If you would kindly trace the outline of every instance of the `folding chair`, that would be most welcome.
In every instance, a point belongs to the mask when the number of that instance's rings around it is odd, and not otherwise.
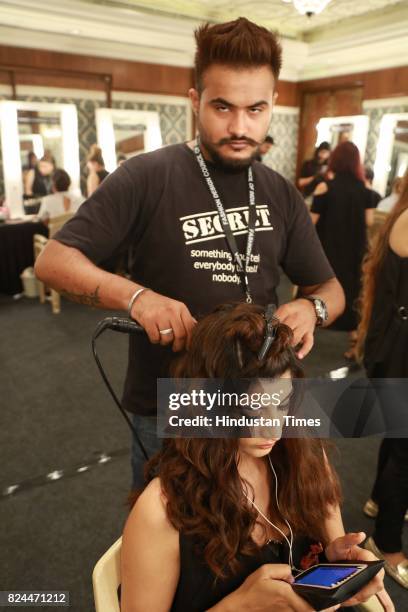
[[[120,584],[120,557],[122,538],[119,538],[103,555],[98,561],[95,566],[92,577],[95,606],[96,612],[120,612],[118,593],[118,588]]]
[[[46,296],[45,286],[42,282],[37,279],[39,284],[39,298],[42,305],[47,300],[51,301],[52,308],[52,312],[56,314],[60,313],[61,308],[60,303],[61,305],[60,294],[52,288],[50,291],[50,297]],[[47,238],[40,234],[34,234],[33,238],[34,256],[34,261],[44,248],[48,241]]]

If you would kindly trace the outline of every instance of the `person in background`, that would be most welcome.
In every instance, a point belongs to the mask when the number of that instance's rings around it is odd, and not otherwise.
[[[51,177],[55,168],[54,164],[49,157],[44,156],[39,161],[35,167],[29,170],[26,174],[24,184],[24,194],[25,198],[42,197],[51,193],[52,187]]]
[[[336,321],[333,328],[350,332],[350,349],[343,355],[346,359],[355,360],[355,351],[357,322],[357,312],[355,304],[361,290],[361,266],[367,247],[367,227],[373,223],[373,202],[370,190],[365,187],[363,168],[361,164],[359,150],[352,142],[343,142],[335,148],[329,159],[328,170],[333,178],[319,184],[315,189],[311,212],[311,216],[324,250],[345,293],[346,301],[345,311]]]
[[[117,156],[117,162],[118,166],[122,165],[127,159],[126,155],[122,153],[119,153]]]
[[[373,208],[377,208],[378,204],[379,203],[381,199],[381,195],[375,190],[373,188],[372,183],[373,185],[374,174],[373,170],[369,167],[366,166],[364,169],[365,177],[365,184],[367,188],[371,190],[371,192],[373,203]]]
[[[28,172],[30,170],[34,170],[38,162],[38,159],[34,151],[29,151],[27,155],[27,163],[23,165],[22,169],[24,173]]]
[[[101,149],[97,144],[91,145],[87,159],[87,167],[89,172],[87,179],[87,195],[89,198],[109,174],[105,167]]]
[[[401,190],[398,201],[379,232],[363,265],[363,285],[361,299],[361,320],[358,330],[358,352],[363,354],[367,375],[372,378],[408,378],[408,174],[408,170],[401,182]],[[366,548],[385,561],[385,571],[404,588],[408,589],[408,559],[402,548],[402,533],[404,521],[408,519],[408,438],[387,437],[382,441],[379,452],[376,478],[371,497],[364,506],[364,513],[376,520],[374,533],[366,542]],[[390,402],[401,401],[392,384],[386,394],[380,395],[385,416]],[[406,411],[406,396],[402,400],[402,409]]]
[[[306,197],[310,196],[314,191],[318,184],[325,180],[324,176],[328,168],[327,165],[331,150],[331,146],[328,142],[324,141],[315,149],[314,158],[307,160],[302,164],[298,186],[302,194]]]
[[[84,198],[69,191],[71,181],[70,177],[66,171],[62,169],[56,169],[52,176],[52,194],[42,198],[38,215],[44,223],[48,223],[49,219],[70,212],[75,213],[78,209]]]
[[[312,608],[291,589],[292,571],[305,569],[319,562],[319,553],[331,561],[347,558],[351,560],[373,560],[374,556],[358,546],[364,538],[364,533],[344,533],[339,503],[341,496],[338,478],[328,459],[325,442],[319,439],[297,439],[281,438],[281,428],[264,428],[262,437],[222,438],[175,438],[165,440],[162,449],[147,465],[149,485],[132,496],[136,501],[124,530],[121,555],[121,611],[188,612],[243,610],[263,612],[312,612]],[[289,398],[294,396],[290,378],[303,378],[303,371],[291,344],[292,330],[275,318],[270,318],[263,307],[242,303],[221,305],[198,323],[193,332],[190,348],[175,365],[173,374],[178,378],[258,379],[285,380]],[[395,609],[383,587],[383,571],[346,603],[351,606],[364,601],[375,593],[389,612]],[[271,325],[275,335],[273,343],[260,360],[259,353],[265,341],[265,325]],[[289,411],[292,402],[283,402]],[[164,566],[166,570],[165,580],[161,571]]]
[[[254,158],[258,161],[261,162],[263,161],[263,157],[267,154],[275,143],[274,144],[274,139],[271,135],[267,135],[263,143],[259,146],[259,150],[258,155]]]
[[[390,195],[380,201],[376,209],[383,212],[391,212],[399,198],[402,189],[403,181],[401,177],[398,177],[394,179],[392,186],[392,191]]]
[[[56,160],[51,150],[49,149],[45,149],[44,152],[42,159],[49,161],[54,167],[55,169],[56,165]]]

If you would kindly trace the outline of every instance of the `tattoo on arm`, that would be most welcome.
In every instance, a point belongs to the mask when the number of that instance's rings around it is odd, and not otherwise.
[[[96,307],[102,303],[99,296],[99,285],[93,293],[87,294],[86,293],[82,294],[78,294],[70,292],[66,290],[61,290],[61,295],[70,300],[81,304],[86,305],[93,307]]]

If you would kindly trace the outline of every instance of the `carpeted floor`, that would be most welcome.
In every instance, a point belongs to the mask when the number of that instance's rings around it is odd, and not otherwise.
[[[108,395],[98,373],[91,354],[90,339],[97,322],[107,314],[63,301],[61,315],[52,315],[50,307],[25,298],[17,301],[2,295],[0,301],[1,336],[0,359],[1,418],[0,439],[1,467],[0,490],[21,483],[21,490],[6,498],[0,498],[0,590],[70,590],[72,612],[85,612],[93,610],[91,574],[94,563],[120,534],[126,514],[126,500],[130,479],[129,443],[130,435],[126,424]],[[378,440],[343,440],[337,443],[339,450],[336,460],[344,489],[345,502],[343,512],[347,528],[354,531],[372,529],[372,522],[362,514],[361,507],[369,493],[375,467]],[[308,375],[319,375],[343,365],[341,356],[347,344],[345,334],[323,330],[318,333],[313,354],[306,359]],[[106,370],[116,389],[120,392],[127,360],[127,340],[125,336],[108,332],[98,342],[98,349]],[[387,585],[399,611],[408,610],[408,593],[387,578]],[[284,286],[283,296],[289,288]]]

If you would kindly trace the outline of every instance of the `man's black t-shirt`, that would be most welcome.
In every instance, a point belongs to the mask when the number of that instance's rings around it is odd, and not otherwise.
[[[216,305],[228,301],[244,300],[244,292],[239,277],[236,273],[213,199],[204,180],[193,151],[185,144],[168,146],[156,151],[131,158],[110,175],[55,237],[61,243],[78,249],[97,265],[128,244],[130,255],[129,271],[133,280],[161,294],[185,303],[194,317],[198,317],[211,311]],[[256,232],[249,272],[249,281],[254,302],[264,304],[277,301],[276,288],[279,282],[280,265],[294,284],[303,286],[319,284],[334,276],[321,247],[305,205],[297,190],[281,176],[263,164],[254,161],[253,166],[257,212]],[[143,415],[154,414],[156,407],[156,377],[167,375],[169,362],[173,354],[170,348],[150,344],[146,336],[131,335],[129,346],[129,362],[123,401],[126,409]],[[240,252],[245,257],[248,215],[248,191],[247,172],[229,173],[209,163],[208,167],[224,206]]]

